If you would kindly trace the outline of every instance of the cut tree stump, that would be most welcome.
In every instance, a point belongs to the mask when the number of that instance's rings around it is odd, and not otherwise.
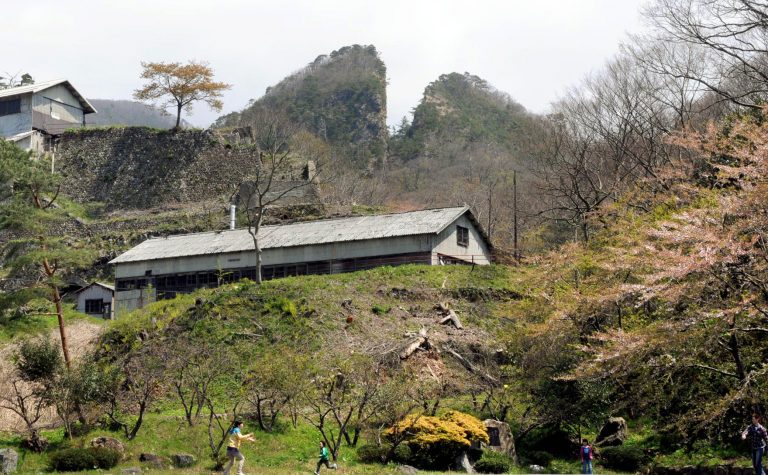
[[[417,337],[412,341],[400,352],[399,356],[401,360],[404,360],[411,356],[414,352],[421,348],[425,349],[429,349],[431,346],[427,334],[426,330],[422,328],[419,333]]]

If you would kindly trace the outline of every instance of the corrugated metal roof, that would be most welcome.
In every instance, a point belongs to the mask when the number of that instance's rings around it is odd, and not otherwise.
[[[467,206],[416,211],[403,213],[342,218],[302,222],[284,225],[262,226],[259,232],[260,245],[262,249],[302,246],[403,236],[439,233],[470,209]],[[111,264],[162,259],[189,256],[239,252],[253,249],[253,241],[247,229],[238,229],[216,232],[210,232],[180,235],[149,239],[112,260]]]
[[[95,285],[100,286],[114,292],[114,286],[113,286],[99,282],[92,282],[92,283],[83,287],[79,289],[73,293],[78,294],[87,289],[94,286]]]
[[[64,79],[55,80],[40,82],[34,84],[4,89],[0,89],[0,98],[30,93],[36,93],[58,85],[62,84],[80,101],[84,111],[86,114],[97,112],[95,108],[88,102],[88,100],[77,91],[68,80]]]

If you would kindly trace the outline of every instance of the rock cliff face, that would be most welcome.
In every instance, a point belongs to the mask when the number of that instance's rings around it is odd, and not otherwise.
[[[248,126],[258,111],[264,109],[285,114],[293,121],[326,140],[339,152],[354,160],[356,164],[365,165],[384,161],[388,135],[386,123],[386,69],[374,46],[353,45],[341,48],[327,55],[322,55],[301,70],[289,76],[276,85],[267,89],[266,93],[260,99],[253,101],[242,111],[229,114],[216,120],[215,127]]]
[[[100,202],[105,204],[107,210],[120,209],[142,209],[216,200],[226,203],[244,179],[259,168],[259,154],[257,148],[247,143],[233,143],[213,131],[182,131],[175,133],[139,127],[87,129],[63,134],[56,160],[56,167],[63,177],[63,193],[77,202]],[[301,179],[302,167],[298,164],[293,176],[281,177],[281,181],[293,182]],[[302,196],[292,196],[289,204],[302,204]],[[317,196],[307,194],[307,199],[316,203]]]

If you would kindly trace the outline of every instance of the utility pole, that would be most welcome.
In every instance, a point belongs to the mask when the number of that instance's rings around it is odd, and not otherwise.
[[[520,259],[520,255],[518,245],[518,226],[517,203],[517,187],[516,170],[513,170],[513,230],[514,259],[519,263]]]

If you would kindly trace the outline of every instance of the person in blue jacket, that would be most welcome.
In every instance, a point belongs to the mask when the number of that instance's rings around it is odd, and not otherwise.
[[[582,474],[592,474],[593,472],[592,461],[594,457],[594,452],[592,447],[589,443],[587,439],[582,439],[582,445],[580,449],[580,458],[582,465]]]

